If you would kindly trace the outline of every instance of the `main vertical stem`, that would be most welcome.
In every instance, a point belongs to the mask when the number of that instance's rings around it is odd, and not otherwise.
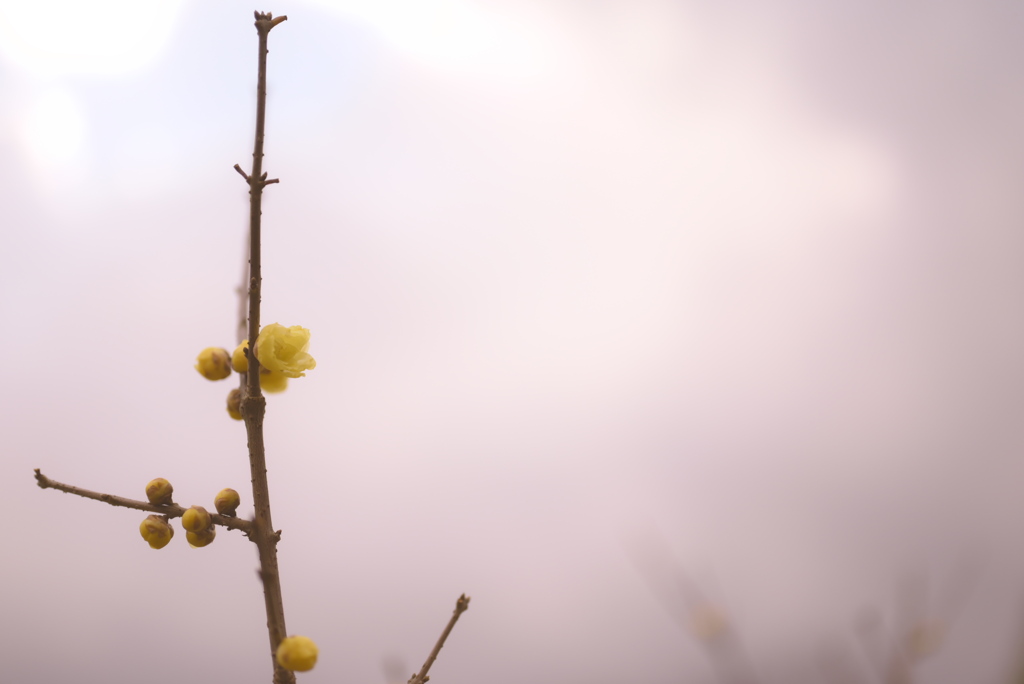
[[[266,403],[259,384],[259,363],[254,351],[260,327],[261,281],[261,207],[262,191],[267,182],[262,170],[265,116],[267,39],[271,29],[287,17],[282,16],[275,19],[272,14],[255,12],[259,43],[256,128],[252,168],[248,181],[250,188],[250,245],[248,338],[250,342],[247,355],[249,363],[246,392],[242,405],[242,412],[247,432],[255,517],[252,538],[258,549],[260,565],[260,577],[263,584],[275,684],[295,684],[294,673],[279,666],[274,655],[286,632],[282,594],[276,551],[278,536],[273,529],[270,504],[263,430]]]

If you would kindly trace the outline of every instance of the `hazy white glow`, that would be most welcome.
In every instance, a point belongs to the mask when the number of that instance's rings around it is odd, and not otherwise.
[[[431,66],[453,71],[499,74],[507,76],[528,76],[537,74],[543,66],[547,53],[543,32],[535,21],[528,26],[521,18],[489,11],[461,0],[439,0],[427,3],[414,0],[317,0],[321,4],[369,24],[397,49]]]
[[[173,32],[182,0],[168,0],[158,3],[129,0],[101,0],[85,3],[72,0],[34,0],[30,2],[15,0],[0,0],[0,58],[33,72],[45,74],[79,73],[102,74],[122,74],[136,71],[146,66],[163,50]]]
[[[27,149],[28,156],[37,167],[46,168],[58,167],[71,162],[80,155],[85,141],[86,129],[86,118],[78,101],[71,93],[63,89],[53,89],[45,92],[35,99],[26,112],[21,140]]]

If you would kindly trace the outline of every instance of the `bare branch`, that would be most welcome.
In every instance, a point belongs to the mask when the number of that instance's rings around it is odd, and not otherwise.
[[[266,102],[267,42],[270,30],[287,18],[283,15],[275,20],[272,14],[254,12],[258,40],[257,110],[252,165],[249,175],[250,219],[248,298],[248,369],[241,409],[247,432],[254,508],[253,533],[250,538],[257,546],[263,587],[274,684],[295,684],[295,675],[277,663],[275,655],[278,647],[287,634],[277,554],[278,533],[274,531],[272,522],[263,427],[266,404],[259,382],[260,364],[255,354],[256,342],[259,335],[262,276],[261,245],[261,204],[263,188],[266,184],[266,175],[262,168],[264,149]]]
[[[413,674],[407,684],[425,684],[429,679],[428,673],[432,665],[436,659],[447,638],[461,614],[467,610],[470,600],[465,594],[462,594],[457,601],[453,614],[423,666],[418,674]]]
[[[170,518],[181,517],[188,509],[177,504],[155,505],[145,501],[135,500],[110,494],[95,492],[71,485],[64,484],[50,479],[41,473],[40,469],[35,469],[35,476],[38,486],[44,489],[49,488],[86,498],[103,502],[115,506],[147,511],[164,515]],[[250,520],[210,513],[212,523],[231,529],[238,529],[249,535],[253,528],[253,524]]]
[[[251,182],[250,176],[243,171],[239,164],[235,164],[233,168],[245,179],[247,183]]]

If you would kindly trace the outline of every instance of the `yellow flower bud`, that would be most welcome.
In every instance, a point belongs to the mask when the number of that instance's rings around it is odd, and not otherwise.
[[[211,517],[204,507],[198,506],[191,506],[182,516],[182,525],[185,530],[191,532],[199,532],[208,528],[211,524]]]
[[[304,371],[314,369],[317,363],[308,352],[310,331],[300,326],[287,327],[275,323],[264,326],[257,339],[255,345],[256,356],[260,364],[269,370],[280,372],[291,378],[304,377]]]
[[[205,349],[198,355],[195,367],[198,372],[209,380],[213,381],[225,379],[231,374],[230,356],[226,349],[210,347]]]
[[[248,348],[248,340],[244,340],[233,352],[231,356],[231,364],[233,369],[239,373],[246,373],[248,370],[248,360],[246,356],[246,351]]]
[[[214,541],[216,534],[216,527],[212,526],[200,531],[186,531],[186,538],[191,547],[198,548],[205,547]]]
[[[269,371],[264,367],[260,367],[260,385],[263,391],[269,393],[279,393],[287,390],[288,380],[288,376],[281,372],[275,371]]]
[[[169,481],[163,478],[156,478],[148,483],[145,490],[148,499],[151,504],[158,505],[164,505],[172,503],[172,498],[173,488]]]
[[[225,488],[218,493],[215,498],[215,505],[216,509],[221,515],[230,516],[234,516],[236,510],[240,504],[240,498],[239,494],[236,490],[229,488]]]
[[[156,549],[160,549],[166,546],[172,538],[174,533],[173,529],[167,522],[165,517],[157,515],[149,515],[140,525],[140,532],[144,540],[148,542],[151,548]]]
[[[236,388],[230,391],[227,398],[227,411],[230,417],[236,420],[243,420],[240,407],[241,399],[241,391]]]
[[[312,640],[303,636],[291,636],[282,640],[276,652],[276,659],[279,665],[287,670],[304,672],[313,669],[317,661],[318,655],[318,648]]]

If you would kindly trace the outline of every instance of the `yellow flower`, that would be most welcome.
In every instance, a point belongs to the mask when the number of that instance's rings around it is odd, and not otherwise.
[[[232,352],[231,359],[232,368],[239,373],[246,373],[248,370],[248,360],[246,356],[246,351],[248,348],[248,340],[243,340],[243,342]]]
[[[263,391],[270,393],[278,393],[286,391],[289,377],[282,372],[276,371],[269,371],[264,367],[260,367],[260,385]]]
[[[279,665],[288,670],[304,672],[313,669],[317,661],[318,655],[318,648],[312,640],[303,636],[291,636],[282,640],[276,652],[276,659]]]
[[[230,356],[225,349],[212,347],[204,349],[198,356],[195,367],[198,372],[209,380],[213,381],[225,379],[231,374]]]
[[[236,388],[230,391],[227,400],[227,412],[229,413],[230,417],[236,420],[242,420],[243,418],[240,407],[241,399],[241,391]]]
[[[291,378],[304,377],[304,371],[313,369],[316,365],[315,359],[308,354],[310,331],[300,326],[286,327],[276,323],[264,326],[256,341],[256,355],[261,365],[272,371],[280,372]]]
[[[166,521],[164,517],[156,515],[149,515],[140,525],[140,532],[145,541],[154,549],[160,549],[166,546],[172,538],[174,533],[173,529]]]

